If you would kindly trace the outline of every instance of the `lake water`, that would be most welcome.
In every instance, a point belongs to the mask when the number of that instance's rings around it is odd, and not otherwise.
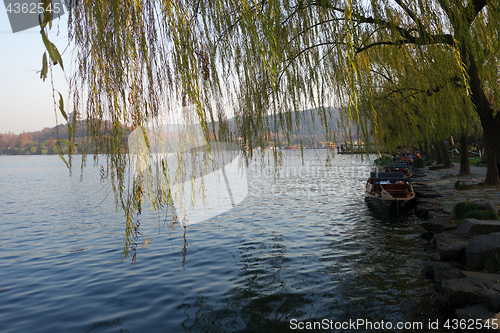
[[[249,169],[249,196],[235,208],[210,220],[183,228],[179,225],[173,230],[154,214],[142,214],[140,230],[144,237],[149,235],[151,242],[145,249],[138,245],[136,262],[132,264],[131,257],[123,258],[124,219],[121,211],[116,212],[109,182],[100,180],[98,167],[88,166],[80,182],[78,169],[71,179],[59,156],[0,156],[0,332],[292,332],[299,322],[315,322],[327,319],[337,323],[361,319],[373,322],[424,322],[443,318],[442,310],[430,307],[427,297],[434,285],[421,277],[421,263],[432,255],[423,251],[422,231],[413,215],[399,219],[376,210],[364,201],[363,188],[370,170],[369,161],[352,156],[335,156],[326,164],[326,150],[304,151],[304,164],[299,160],[300,152],[288,152],[285,171],[275,180],[271,172],[255,167]],[[330,332],[373,331],[365,327],[336,329]],[[402,331],[394,328],[385,332]]]

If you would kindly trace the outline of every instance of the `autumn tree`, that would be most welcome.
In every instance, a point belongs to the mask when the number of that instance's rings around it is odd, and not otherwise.
[[[32,138],[31,134],[23,132],[19,136],[20,146],[21,148],[25,147],[25,145],[31,142],[33,142],[33,138]]]
[[[57,141],[53,138],[51,136],[48,140],[47,144],[47,148],[48,148],[50,152],[52,152],[55,146],[56,142]]]

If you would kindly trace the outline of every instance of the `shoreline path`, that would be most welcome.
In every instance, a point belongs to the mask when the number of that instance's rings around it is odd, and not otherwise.
[[[467,201],[482,203],[490,202],[500,208],[500,187],[495,187],[477,186],[484,181],[486,174],[486,167],[470,166],[471,174],[466,176],[459,176],[460,166],[456,165],[448,169],[429,170],[425,168],[425,174],[420,177],[419,182],[423,183],[442,195],[435,198],[445,212],[452,214],[454,205],[459,202]],[[468,182],[466,183],[473,186],[470,189],[460,190],[455,189],[454,185],[457,180]]]

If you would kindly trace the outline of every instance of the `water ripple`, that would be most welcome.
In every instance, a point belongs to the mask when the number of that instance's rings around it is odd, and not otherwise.
[[[4,332],[288,332],[290,319],[310,321],[326,318],[339,321],[360,318],[375,320],[408,321],[425,318],[436,319],[443,314],[431,308],[421,297],[433,286],[419,277],[422,255],[419,238],[420,230],[410,218],[398,221],[371,208],[362,200],[363,185],[369,170],[368,161],[349,156],[336,156],[329,167],[324,165],[326,151],[306,152],[304,166],[296,156],[289,155],[280,179],[253,166],[249,167],[250,195],[238,207],[208,221],[188,227],[185,233],[187,244],[184,248],[184,230],[178,226],[173,232],[161,228],[156,215],[144,213],[140,227],[150,235],[151,244],[138,250],[138,261],[131,266],[130,258],[121,261],[123,245],[123,217],[115,209],[112,197],[100,202],[109,190],[109,184],[99,182],[99,168],[86,168],[83,182],[69,177],[58,156],[0,157],[0,203],[0,216],[3,222],[0,243],[3,259],[0,265],[0,321]]]

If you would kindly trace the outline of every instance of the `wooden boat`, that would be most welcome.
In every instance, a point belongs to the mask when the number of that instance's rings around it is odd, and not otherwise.
[[[412,150],[408,149],[405,150],[400,152],[398,156],[396,157],[396,161],[399,162],[405,163],[412,164],[414,158],[414,154]]]
[[[367,196],[372,199],[385,208],[399,213],[402,208],[411,200],[415,197],[415,192],[407,177],[406,179],[403,172],[371,172],[370,177],[367,182],[365,191]]]
[[[376,165],[380,165],[389,164],[394,162],[392,157],[380,157],[382,158],[375,159],[374,162]]]
[[[408,177],[407,178],[412,176],[412,173],[407,163],[389,163],[391,164],[384,165],[383,168],[384,172],[402,172],[404,173],[404,177]]]

